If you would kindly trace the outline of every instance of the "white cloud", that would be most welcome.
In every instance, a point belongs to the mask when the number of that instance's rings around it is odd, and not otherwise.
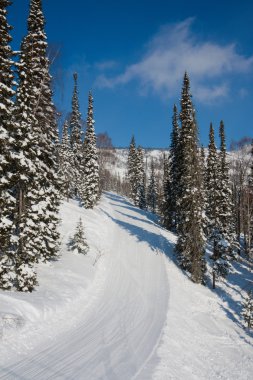
[[[118,66],[118,63],[116,61],[112,60],[107,60],[105,61],[99,62],[95,64],[95,66],[98,70],[103,71],[112,69]]]
[[[174,96],[179,93],[184,72],[187,71],[190,76],[192,87],[192,91],[195,97],[204,102],[211,102],[218,98],[226,97],[229,92],[229,76],[236,73],[245,73],[250,71],[253,67],[253,56],[248,58],[237,53],[235,44],[231,44],[223,46],[213,42],[208,41],[204,42],[198,39],[191,30],[191,26],[194,18],[190,18],[177,24],[169,25],[162,27],[146,46],[146,51],[140,61],[126,67],[125,71],[119,75],[113,77],[109,77],[105,75],[100,75],[97,79],[97,86],[112,88],[118,85],[123,85],[133,80],[137,80],[140,84],[140,92],[143,93],[153,92],[161,96],[166,98]]]

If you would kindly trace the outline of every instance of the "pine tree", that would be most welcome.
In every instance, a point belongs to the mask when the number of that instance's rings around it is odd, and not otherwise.
[[[253,328],[253,295],[252,291],[247,292],[247,296],[243,305],[242,316],[244,320],[247,325],[248,329],[249,329]]]
[[[17,256],[16,264],[17,270],[18,289],[26,291],[27,287],[20,279],[20,273],[26,273],[26,276],[30,276],[30,291],[32,284],[36,283],[36,275],[32,273],[30,266],[41,259],[45,260],[57,256],[59,234],[57,230],[58,220],[59,196],[56,157],[56,147],[57,133],[55,111],[52,101],[51,80],[49,72],[49,61],[47,57],[47,39],[44,29],[44,19],[41,0],[30,0],[30,13],[28,19],[28,35],[22,40],[19,68],[19,84],[17,92],[15,114],[15,129],[13,135],[15,142],[15,147],[12,157],[13,176],[14,182],[14,192],[16,196],[16,212],[15,216],[16,236],[14,240]]]
[[[0,288],[9,289],[13,286],[13,282],[15,277],[13,252],[10,248],[10,241],[13,230],[13,218],[15,203],[15,199],[12,194],[11,163],[10,153],[12,150],[12,142],[10,137],[12,126],[12,121],[13,103],[12,98],[14,94],[13,87],[13,53],[9,44],[12,39],[9,32],[12,28],[8,25],[7,18],[7,8],[11,3],[7,0],[0,0],[0,87]]]
[[[73,73],[74,83],[74,87],[72,99],[72,111],[70,117],[70,141],[74,154],[79,154],[81,149],[82,141],[82,129],[81,116],[79,103],[78,92],[77,81],[78,77],[77,73]]]
[[[70,146],[70,143],[68,129],[68,123],[67,121],[64,123],[61,143],[59,147],[59,175],[61,179],[61,186],[62,196],[68,199],[74,196],[75,190],[74,184],[75,182],[74,154]]]
[[[84,180],[83,173],[84,172],[82,164],[82,126],[81,115],[80,111],[78,93],[77,81],[78,77],[76,72],[73,76],[74,80],[74,87],[72,99],[72,108],[69,125],[70,125],[70,145],[71,145],[74,157],[74,161],[75,185],[74,183],[75,189],[75,195],[82,197],[82,188]]]
[[[128,179],[130,186],[130,192],[131,192],[130,196],[133,200],[135,202],[137,192],[136,179],[136,167],[137,155],[137,151],[135,141],[135,139],[133,135],[132,137],[129,148],[128,157],[127,167],[128,169]]]
[[[162,223],[164,227],[168,229],[168,227],[170,224],[170,216],[169,199],[171,180],[170,182],[169,167],[169,160],[165,153],[163,155],[163,181],[162,186],[163,184],[162,195],[162,202],[161,209]]]
[[[235,225],[233,216],[232,193],[232,188],[229,177],[229,168],[227,160],[226,145],[225,139],[224,124],[221,120],[220,125],[219,134],[221,143],[220,148],[219,160],[218,175],[219,190],[220,192],[218,201],[219,217],[220,228],[222,236],[222,239],[226,241],[229,247],[228,249],[230,254],[231,259],[236,257],[239,246],[236,237]]]
[[[166,194],[164,208],[163,212],[164,216],[164,227],[170,230],[175,230],[177,227],[177,217],[176,219],[177,211],[178,185],[179,181],[179,162],[180,158],[179,149],[179,145],[180,129],[178,123],[178,114],[176,105],[174,105],[173,110],[172,126],[171,141],[169,157],[168,180],[166,186]]]
[[[94,126],[95,122],[93,118],[93,98],[91,92],[89,92],[88,103],[87,123],[87,127],[83,147],[83,156],[84,178],[83,188],[81,191],[82,197],[82,201],[85,208],[93,208],[97,202],[99,197],[99,172],[98,157],[96,143],[96,138]]]
[[[220,194],[219,188],[218,177],[218,158],[217,149],[215,145],[214,132],[213,126],[211,122],[210,127],[209,140],[207,162],[207,167],[205,176],[207,199],[207,204],[206,213],[208,221],[208,236],[212,237],[217,229],[220,227],[219,222],[219,213],[218,202]]]
[[[181,155],[180,164],[178,168],[179,172],[179,181],[178,185],[179,189],[178,210],[178,241],[176,246],[176,250],[179,264],[182,268],[190,272],[192,281],[198,283],[204,282],[205,261],[204,258],[204,248],[205,238],[203,228],[203,205],[202,198],[198,196],[202,187],[202,180],[200,162],[200,157],[198,149],[198,131],[195,117],[195,113],[191,99],[189,78],[187,73],[185,73],[181,100],[181,112],[180,117],[182,126],[180,136],[179,146]]]
[[[212,124],[210,126],[209,141],[206,173],[205,177],[207,198],[206,206],[207,224],[207,236],[210,242],[213,246],[213,252],[210,257],[213,263],[212,265],[213,287],[214,289],[216,285],[216,279],[220,277],[225,278],[228,274],[230,267],[228,252],[229,244],[225,239],[222,230],[222,221],[220,220],[221,214],[219,207],[219,202],[223,195],[223,190],[221,186],[219,168],[220,170],[220,164],[219,160],[220,156],[218,153],[215,145],[214,132]]]
[[[76,253],[81,254],[87,254],[89,247],[86,239],[84,233],[84,229],[81,218],[80,219],[77,225],[75,233],[70,243],[70,249]]]
[[[150,173],[149,182],[147,190],[147,205],[151,212],[155,213],[157,209],[157,197],[158,199],[157,190],[157,185],[155,176],[155,172],[153,158],[151,161]]]
[[[136,188],[137,188],[135,201],[134,203],[141,209],[146,209],[146,201],[145,180],[144,161],[144,157],[143,150],[140,145],[137,150],[136,165]]]

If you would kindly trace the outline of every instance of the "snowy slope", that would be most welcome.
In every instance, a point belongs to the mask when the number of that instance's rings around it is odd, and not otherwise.
[[[1,315],[19,316],[21,322],[13,329],[4,321],[3,336],[0,342],[0,379],[62,379],[107,380],[154,379],[164,380],[173,379],[251,379],[253,371],[253,339],[243,329],[239,321],[231,317],[232,301],[240,304],[241,298],[236,284],[230,283],[230,293],[221,285],[222,293],[214,293],[207,288],[191,283],[174,264],[172,251],[176,236],[156,226],[151,214],[143,212],[118,195],[107,193],[95,210],[82,210],[75,202],[65,203],[62,208],[62,259],[48,266],[40,265],[38,270],[40,285],[37,291],[31,294],[20,294],[8,292],[0,293]],[[91,248],[88,256],[79,256],[67,251],[66,245],[81,214]]]

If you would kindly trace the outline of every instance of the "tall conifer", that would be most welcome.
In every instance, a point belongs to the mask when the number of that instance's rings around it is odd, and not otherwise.
[[[97,202],[99,197],[99,172],[98,157],[96,143],[96,138],[94,126],[95,122],[93,116],[93,99],[92,94],[93,93],[89,92],[88,101],[87,126],[83,146],[83,159],[84,177],[84,181],[82,184],[81,197],[85,208],[93,208]]]
[[[189,78],[187,73],[185,73],[182,92],[181,103],[181,112],[180,117],[182,126],[180,136],[180,151],[181,156],[179,170],[179,183],[178,220],[178,233],[179,235],[176,250],[180,266],[190,272],[191,278],[194,282],[200,283],[204,281],[205,262],[204,259],[204,246],[205,240],[203,228],[203,206],[202,201],[199,195],[202,185],[202,180],[200,164],[200,157],[198,149],[198,131],[195,117],[195,113],[191,99]]]
[[[153,158],[152,157],[150,169],[150,174],[148,183],[147,194],[147,203],[148,207],[151,212],[155,213],[157,209],[157,202],[158,198],[157,189],[157,184],[155,175],[155,171]]]
[[[11,3],[7,0],[0,0],[0,87],[0,288],[8,289],[12,287],[14,276],[14,258],[13,253],[10,248],[10,241],[13,230],[13,218],[15,203],[15,199],[12,194],[11,161],[10,153],[12,149],[11,131],[13,124],[12,118],[13,104],[12,98],[14,94],[13,87],[13,53],[10,44],[12,39],[10,35],[11,26],[7,23],[7,8]]]

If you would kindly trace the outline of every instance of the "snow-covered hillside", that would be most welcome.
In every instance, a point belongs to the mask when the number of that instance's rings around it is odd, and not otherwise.
[[[174,264],[173,249],[176,237],[158,226],[152,214],[140,210],[123,198],[113,193],[106,193],[95,210],[84,210],[74,201],[63,203],[61,210],[62,223],[61,227],[62,237],[61,259],[48,265],[40,264],[37,269],[40,286],[31,294],[0,291],[1,336],[0,341],[0,379],[56,379],[119,380],[220,379],[251,379],[253,371],[253,337],[243,329],[239,313],[246,283],[252,280],[252,274],[246,266],[237,263],[234,274],[230,275],[227,282],[219,284],[217,292],[213,292],[209,288],[194,284]],[[90,249],[86,257],[68,251],[68,242],[81,215]]]
[[[129,151],[126,147],[121,149],[117,148],[112,150],[110,155],[106,163],[106,168],[111,172],[115,174],[120,176],[120,178],[124,178],[127,172],[127,162]],[[156,169],[161,170],[163,163],[163,156],[164,154],[168,155],[169,150],[157,149],[144,149],[144,161],[146,169],[150,167],[151,160],[153,159]]]

